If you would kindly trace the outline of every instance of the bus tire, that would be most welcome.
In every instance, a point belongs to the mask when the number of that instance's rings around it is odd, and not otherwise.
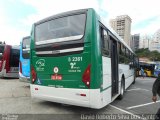
[[[125,82],[123,78],[121,82],[120,95],[118,97],[119,100],[122,100],[124,95],[125,87]]]

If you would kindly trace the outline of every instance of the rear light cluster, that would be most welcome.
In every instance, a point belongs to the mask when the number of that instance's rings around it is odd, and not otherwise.
[[[0,72],[2,69],[2,65],[3,63],[0,59]]]
[[[22,73],[22,64],[23,63],[19,62],[20,73]]]
[[[90,87],[90,76],[91,70],[90,72],[91,65],[88,65],[88,66],[85,71],[83,75],[82,80],[89,89]]]
[[[31,68],[32,82],[33,83],[34,83],[37,77],[36,73],[33,66]]]
[[[80,96],[84,96],[85,98],[86,94],[80,94]]]

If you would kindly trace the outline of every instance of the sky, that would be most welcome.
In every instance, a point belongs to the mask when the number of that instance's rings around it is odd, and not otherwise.
[[[15,45],[19,45],[23,37],[30,35],[31,28],[33,23],[38,21],[46,17],[63,12],[73,10],[87,8],[94,8],[100,15],[105,21],[105,22],[109,24],[109,20],[112,19],[116,18],[116,16],[123,15],[128,15],[132,19],[131,28],[131,34],[135,34],[139,33],[142,35],[151,35],[155,33],[159,28],[160,30],[160,13],[159,0],[0,0],[0,31],[1,39],[0,41],[4,41],[8,44]]]

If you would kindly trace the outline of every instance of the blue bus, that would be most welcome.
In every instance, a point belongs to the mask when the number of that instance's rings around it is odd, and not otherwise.
[[[30,80],[30,36],[25,37],[23,38],[21,43],[20,44],[20,60],[19,67],[20,65],[19,70],[19,80],[23,82],[29,82]]]
[[[158,63],[155,64],[154,73],[154,77],[158,77],[158,74],[160,74],[160,64]]]

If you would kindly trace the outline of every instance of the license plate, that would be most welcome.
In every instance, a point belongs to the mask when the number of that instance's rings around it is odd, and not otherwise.
[[[54,80],[62,80],[62,75],[60,75],[54,74],[56,75],[51,75],[51,79]]]
[[[18,71],[18,67],[12,67],[11,66],[10,71]]]

